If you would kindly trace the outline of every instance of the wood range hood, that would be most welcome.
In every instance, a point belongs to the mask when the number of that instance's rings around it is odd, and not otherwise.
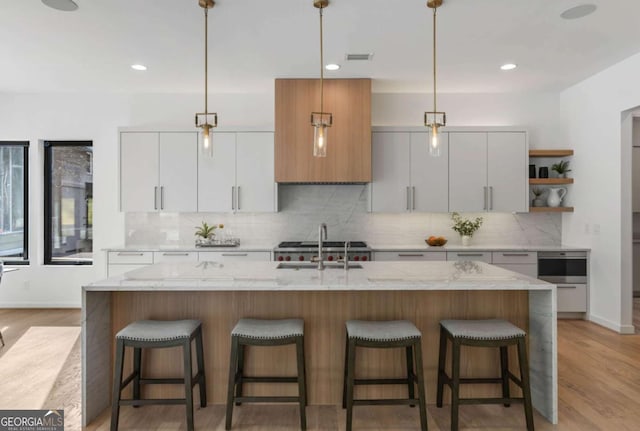
[[[313,158],[313,128],[310,122],[311,112],[320,110],[320,79],[275,79],[275,181],[279,183],[371,183],[371,79],[324,79],[324,110],[333,114],[333,125],[328,129],[327,148],[327,158]]]

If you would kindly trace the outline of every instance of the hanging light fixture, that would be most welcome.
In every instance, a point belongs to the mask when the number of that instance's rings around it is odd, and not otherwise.
[[[204,9],[205,23],[205,106],[204,113],[196,113],[195,118],[195,123],[197,127],[202,129],[202,135],[201,150],[204,156],[213,157],[212,133],[212,129],[217,127],[217,113],[209,113],[208,110],[208,10],[214,7],[215,3],[214,0],[198,0],[199,5]]]
[[[311,112],[311,123],[314,128],[314,140],[313,153],[314,157],[326,157],[327,153],[327,130],[332,124],[332,114],[324,111],[324,95],[323,91],[324,71],[323,48],[323,9],[329,5],[329,0],[314,0],[314,7],[318,8],[320,21],[320,112]]]
[[[437,8],[441,6],[444,0],[427,0],[427,6],[433,10],[433,111],[428,111],[424,113],[424,125],[429,128],[428,146],[430,155],[436,157],[440,156],[441,150],[439,131],[439,128],[446,125],[446,113],[437,111],[436,73],[436,14]]]

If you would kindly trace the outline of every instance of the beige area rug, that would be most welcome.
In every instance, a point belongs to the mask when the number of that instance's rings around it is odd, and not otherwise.
[[[81,327],[30,327],[20,338],[0,359],[0,380],[2,387],[0,394],[0,409],[65,409],[65,430],[80,430],[80,339]]]

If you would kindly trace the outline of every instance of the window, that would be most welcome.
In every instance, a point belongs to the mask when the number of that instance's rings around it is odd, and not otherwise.
[[[28,264],[28,152],[29,142],[11,142],[1,141],[0,146],[0,260],[9,264]]]
[[[93,222],[93,156],[92,141],[71,142],[45,141],[44,176],[45,182],[44,186],[45,246],[45,264],[76,265],[92,264],[93,240],[92,228]]]

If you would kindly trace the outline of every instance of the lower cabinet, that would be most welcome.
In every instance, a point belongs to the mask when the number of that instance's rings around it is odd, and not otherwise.
[[[135,251],[121,251],[119,252],[108,252],[107,257],[107,276],[111,277],[122,274],[126,272],[144,267],[153,263],[153,252]]]
[[[492,253],[488,252],[478,251],[458,252],[449,251],[446,253],[448,261],[479,261],[487,263],[492,263]]]
[[[153,263],[170,262],[181,262],[198,261],[198,252],[178,251],[164,251],[160,252],[153,252]]]
[[[587,284],[557,284],[557,310],[559,313],[564,312],[568,313],[573,312],[583,313],[587,312]]]
[[[230,251],[228,252],[198,252],[198,260],[201,261],[227,262],[250,261],[271,261],[271,252],[263,251],[265,252],[234,252]]]
[[[538,271],[537,264],[537,252],[504,251],[506,252],[492,252],[492,263],[497,266],[515,272],[534,278],[537,278]]]
[[[446,252],[431,252],[409,251],[404,252],[374,252],[374,260],[377,261],[446,261]]]

